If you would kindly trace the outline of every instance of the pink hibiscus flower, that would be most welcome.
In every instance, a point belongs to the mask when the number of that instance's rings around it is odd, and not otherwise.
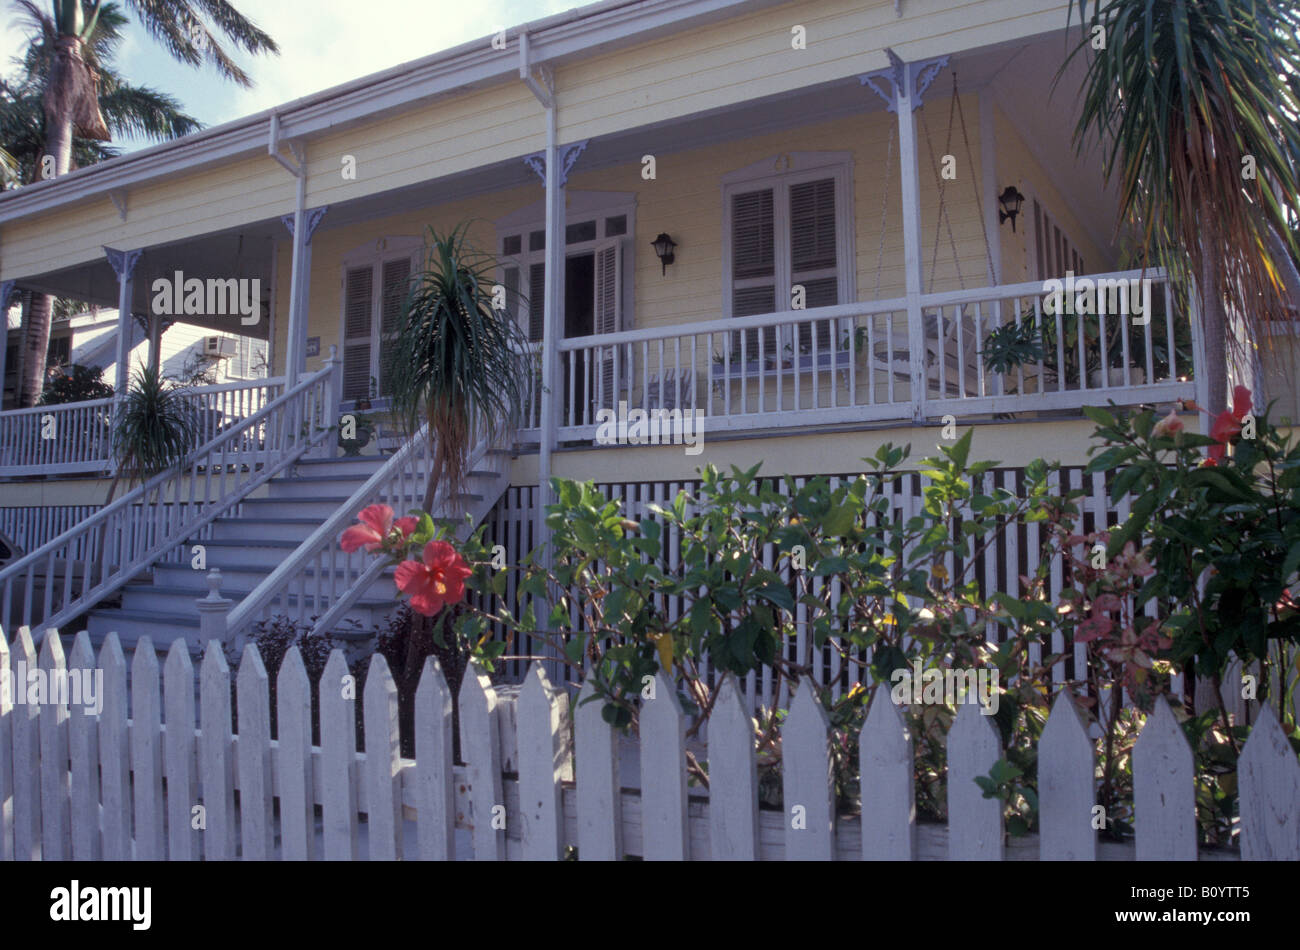
[[[395,581],[399,590],[409,595],[412,609],[425,616],[433,616],[439,613],[445,605],[458,602],[465,597],[465,581],[474,571],[447,541],[431,541],[424,548],[422,560],[405,560],[396,568]]]
[[[358,515],[359,524],[351,526],[342,533],[339,540],[340,546],[346,553],[352,553],[363,546],[368,553],[373,553],[381,549],[393,534],[392,540],[404,542],[413,533],[417,526],[417,519],[413,517],[405,517],[394,520],[391,506],[376,504],[364,508]]]

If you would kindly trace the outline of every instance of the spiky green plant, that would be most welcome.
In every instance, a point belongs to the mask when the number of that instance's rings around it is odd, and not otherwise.
[[[433,460],[423,506],[428,512],[439,485],[448,493],[459,492],[463,485],[476,421],[492,439],[517,427],[529,387],[528,367],[523,357],[528,341],[518,324],[506,311],[493,309],[495,259],[473,248],[468,239],[468,224],[462,224],[445,234],[430,227],[426,264],[413,280],[387,354],[388,387],[395,415],[410,435],[426,421]]]
[[[1072,55],[1089,60],[1075,142],[1081,151],[1094,136],[1101,136],[1106,180],[1118,180],[1122,222],[1133,224],[1148,258],[1167,267],[1182,293],[1188,276],[1196,278],[1208,360],[1195,371],[1208,374],[1211,410],[1224,409],[1227,399],[1226,353],[1235,335],[1228,332],[1226,313],[1245,322],[1253,339],[1267,338],[1257,330],[1269,320],[1285,318],[1287,304],[1280,276],[1285,256],[1300,257],[1295,233],[1288,226],[1288,204],[1294,213],[1300,181],[1293,157],[1300,154],[1300,104],[1294,79],[1300,72],[1300,5],[1295,0],[1078,0],[1073,4],[1085,26],[1083,39]]]
[[[129,486],[140,483],[180,463],[196,445],[200,430],[193,406],[186,400],[187,390],[165,381],[157,369],[142,366],[132,378],[128,390],[113,412],[112,449],[116,467],[105,504],[111,503],[120,481],[126,477]],[[100,534],[97,560],[102,561],[107,535]]]
[[[156,368],[142,367],[134,375],[129,388],[115,414],[112,445],[116,468],[114,487],[119,479],[125,477],[129,485],[146,480],[180,463],[196,445],[199,429],[194,407],[186,400],[188,390],[168,383]]]

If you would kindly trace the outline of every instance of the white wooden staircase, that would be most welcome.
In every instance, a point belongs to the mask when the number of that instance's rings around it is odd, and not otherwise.
[[[344,590],[357,583],[356,570],[349,571],[347,557],[322,559],[326,564],[305,565],[292,582],[267,597],[265,588],[275,571],[299,556],[328,521],[350,524],[365,504],[386,499],[357,497],[390,460],[378,455],[350,458],[302,459],[256,494],[243,500],[235,511],[213,522],[208,539],[196,540],[204,560],[196,562],[192,545],[189,560],[155,564],[149,572],[122,589],[120,607],[101,607],[89,613],[88,630],[96,650],[108,633],[115,630],[127,651],[146,633],[157,649],[166,650],[176,638],[184,638],[195,653],[201,646],[199,613],[195,601],[208,592],[207,574],[216,567],[222,575],[221,596],[232,600],[236,609],[253,591],[263,591],[257,612],[264,618],[287,617],[309,625],[318,614],[319,594]],[[472,469],[463,494],[437,500],[435,520],[462,531],[467,516],[478,525],[506,490],[507,480],[501,460],[505,450],[487,449],[478,459],[479,466]],[[362,586],[341,616],[330,624],[332,633],[341,640],[370,638],[400,603],[390,568]],[[400,517],[412,506],[391,505]],[[378,560],[361,552],[354,557]],[[326,543],[336,544],[337,532]]]

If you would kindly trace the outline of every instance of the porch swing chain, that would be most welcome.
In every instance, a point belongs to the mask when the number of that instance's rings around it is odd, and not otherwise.
[[[960,288],[965,289],[964,278],[962,274],[950,218],[946,210],[946,180],[941,174],[937,162],[930,131],[924,108],[921,109],[921,122],[939,193],[939,201],[938,216],[927,292],[933,292],[934,281],[941,228],[946,223],[951,250]],[[953,77],[953,93],[950,104],[950,111],[944,155],[952,154],[950,150],[954,115],[957,105],[957,94],[956,75],[954,70]],[[969,158],[969,145],[967,141],[967,154]]]

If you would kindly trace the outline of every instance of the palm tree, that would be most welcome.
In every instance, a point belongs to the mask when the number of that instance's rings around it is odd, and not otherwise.
[[[14,0],[15,5],[34,28],[36,37],[27,61],[37,60],[33,78],[39,83],[44,121],[43,155],[52,157],[55,177],[73,169],[77,137],[97,144],[108,140],[112,130],[161,139],[171,136],[155,132],[166,129],[166,106],[175,102],[156,93],[133,97],[124,85],[111,86],[105,79],[103,43],[119,38],[116,31],[127,21],[116,4],[102,0],[50,0],[46,10],[31,0]],[[246,88],[252,82],[213,34],[214,29],[231,43],[251,53],[279,52],[273,40],[225,0],[123,0],[124,5],[176,60],[198,67],[209,62],[225,77]],[[50,303],[48,295],[33,293],[25,328],[23,376],[20,388],[20,406],[34,405],[43,387],[50,328]],[[111,39],[105,32],[105,23],[115,20]]]
[[[528,342],[519,325],[506,312],[493,309],[494,259],[471,248],[467,239],[467,225],[461,225],[444,235],[431,228],[426,267],[417,274],[403,308],[388,356],[388,379],[394,413],[411,434],[427,421],[433,460],[422,509],[429,512],[439,485],[449,494],[462,490],[476,421],[491,439],[517,426],[527,395],[530,379],[523,356]]]
[[[1103,142],[1105,178],[1118,180],[1122,221],[1133,225],[1146,258],[1167,267],[1185,305],[1188,277],[1196,280],[1207,359],[1195,372],[1208,374],[1209,409],[1216,411],[1227,405],[1227,362],[1220,354],[1243,356],[1228,326],[1229,315],[1259,340],[1266,321],[1285,318],[1284,263],[1300,256],[1296,233],[1288,225],[1300,188],[1294,156],[1300,155],[1300,108],[1295,77],[1300,74],[1300,5],[1291,0],[1095,0],[1076,0],[1085,38],[1071,55],[1088,57],[1081,114],[1073,140],[1081,153],[1094,134]]]

